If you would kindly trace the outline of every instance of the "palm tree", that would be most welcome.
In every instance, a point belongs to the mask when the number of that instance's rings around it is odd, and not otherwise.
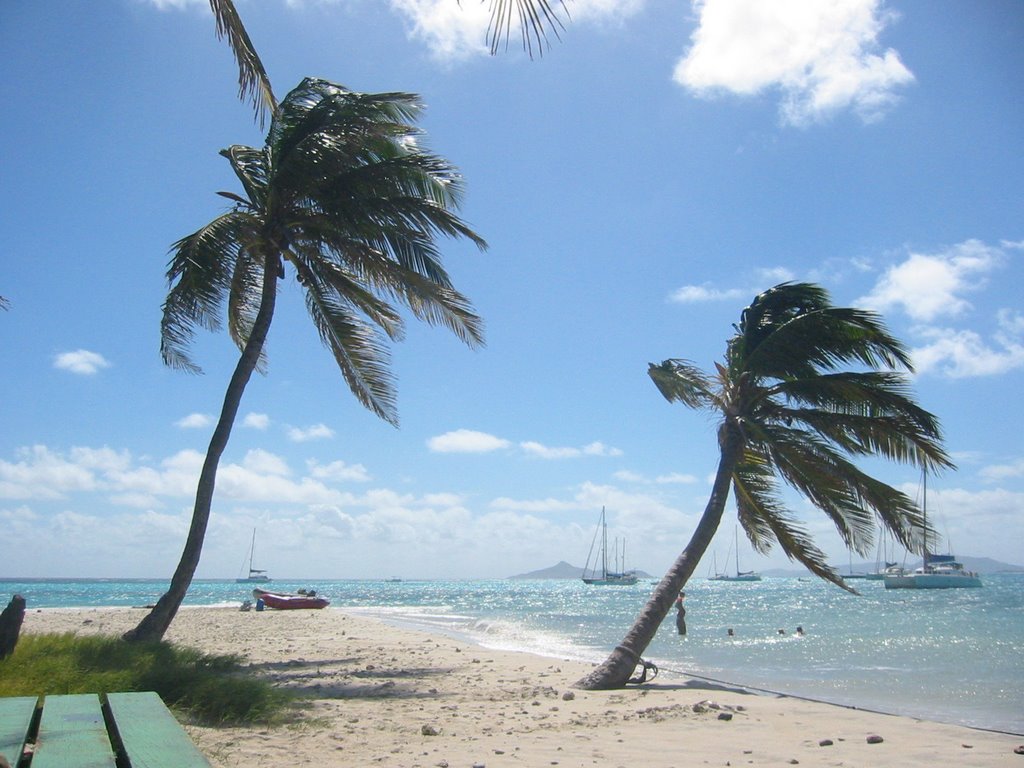
[[[820,577],[849,590],[784,503],[777,476],[829,517],[848,547],[863,554],[870,549],[876,518],[909,548],[919,550],[923,544],[922,513],[908,496],[859,470],[852,459],[876,455],[932,470],[954,466],[943,448],[938,419],[914,403],[905,373],[913,370],[905,347],[890,334],[877,314],[855,309],[833,307],[824,289],[807,283],[782,283],[757,296],[744,311],[714,376],[709,376],[686,360],[672,359],[649,366],[649,374],[666,400],[714,412],[721,418],[717,432],[720,457],[711,495],[691,540],[657,586],[627,635],[606,661],[577,683],[585,689],[608,689],[625,685],[645,650],[719,528],[731,486],[741,525],[757,552],[768,552],[774,543]],[[858,370],[839,370],[853,364]]]
[[[251,101],[257,119],[262,127],[268,114],[272,114],[276,107],[276,100],[266,71],[251,41],[232,0],[209,0],[215,19],[218,39],[227,39],[239,69],[239,98]],[[548,43],[548,28],[557,39],[559,29],[564,28],[553,0],[479,0],[491,3],[491,18],[488,31],[488,41],[493,55],[500,49],[502,38],[507,45],[514,18],[518,20],[523,47],[531,57],[535,46],[540,54]],[[558,5],[568,14],[564,0],[559,0]],[[449,0],[456,3],[462,0]]]
[[[217,330],[225,300],[228,330],[242,352],[229,383],[199,480],[192,522],[182,556],[167,592],[126,639],[161,639],[179,607],[198,564],[211,507],[218,464],[227,443],[248,379],[263,360],[264,343],[273,317],[278,282],[290,264],[305,295],[308,313],[351,390],[361,403],[389,423],[398,424],[385,340],[401,339],[405,323],[392,302],[402,303],[418,319],[445,326],[471,347],[483,344],[482,323],[466,298],[453,288],[434,241],[440,236],[467,238],[483,250],[487,244],[454,214],[461,195],[460,176],[445,160],[421,148],[411,123],[422,109],[416,96],[402,93],[360,94],[323,80],[307,78],[285,97],[274,114],[264,148],[233,146],[223,151],[241,183],[243,194],[218,193],[234,202],[234,207],[173,246],[167,276],[171,287],[163,307],[161,354],[167,365],[198,372],[187,351],[197,326]]]

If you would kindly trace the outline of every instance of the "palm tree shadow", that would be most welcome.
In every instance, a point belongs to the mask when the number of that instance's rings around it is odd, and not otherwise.
[[[301,698],[334,699],[437,698],[443,695],[429,681],[452,673],[452,668],[424,667],[394,667],[371,665],[354,668],[363,659],[355,658],[339,659],[293,660],[252,665],[253,671],[271,679],[275,685],[286,689]]]

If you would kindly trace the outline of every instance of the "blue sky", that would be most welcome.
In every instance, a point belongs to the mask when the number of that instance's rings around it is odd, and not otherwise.
[[[409,577],[501,577],[567,560],[582,566],[602,504],[615,534],[627,537],[630,564],[660,575],[685,544],[705,503],[717,457],[713,420],[662,400],[646,375],[647,363],[680,356],[712,368],[743,307],[761,290],[786,279],[821,282],[837,304],[875,308],[913,350],[919,401],[940,416],[960,471],[932,480],[928,504],[958,553],[1024,563],[1024,448],[1020,391],[1024,382],[1024,92],[1024,7],[1015,0],[966,3],[920,0],[761,3],[757,0],[575,0],[560,41],[530,61],[515,39],[495,58],[485,51],[486,10],[472,0],[238,0],[238,7],[280,97],[309,74],[362,91],[402,90],[422,94],[427,144],[460,168],[467,183],[462,215],[491,245],[482,255],[466,243],[444,243],[445,264],[487,323],[487,347],[473,352],[441,329],[413,325],[392,353],[402,428],[394,429],[359,407],[317,339],[292,278],[285,285],[269,340],[270,373],[251,382],[222,469],[199,576],[236,577],[255,527],[258,562],[278,578]],[[264,140],[249,107],[236,99],[236,69],[203,0],[55,0],[46,4],[16,0],[0,7],[3,170],[0,185],[0,293],[10,304],[0,315],[0,518],[7,542],[1,576],[170,576],[184,541],[198,470],[236,353],[226,335],[201,334],[194,351],[204,376],[165,369],[157,351],[168,247],[225,209],[217,190],[237,190],[220,148]],[[847,554],[823,517],[794,499],[795,508],[838,566]],[[878,464],[880,476],[916,494],[918,479],[911,468]],[[743,565],[762,569],[788,564],[779,550],[764,558],[746,551]],[[712,550],[723,561],[734,527],[726,521]]]

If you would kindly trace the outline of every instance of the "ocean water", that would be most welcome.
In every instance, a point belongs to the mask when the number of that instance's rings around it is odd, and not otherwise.
[[[664,676],[683,673],[729,683],[867,709],[977,727],[1024,734],[1024,574],[986,575],[983,589],[937,590],[886,590],[880,581],[854,581],[862,595],[856,597],[815,579],[767,578],[757,583],[728,583],[694,579],[686,586],[687,636],[680,639],[671,614],[644,656],[657,662]],[[395,581],[341,580],[302,582],[273,581],[269,588],[287,592],[306,586],[331,599],[332,606],[381,618],[385,621],[460,637],[484,646],[597,662],[620,641],[653,588],[653,582],[611,587],[586,586],[577,581]],[[22,594],[30,607],[139,606],[156,601],[167,582],[146,580],[0,580],[0,594]],[[247,584],[201,580],[192,584],[185,605],[236,605],[249,596]],[[802,625],[802,638],[793,632]]]

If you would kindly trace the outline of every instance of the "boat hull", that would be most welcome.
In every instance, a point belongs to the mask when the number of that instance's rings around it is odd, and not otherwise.
[[[638,578],[634,575],[627,574],[618,576],[610,574],[606,576],[585,577],[582,579],[585,584],[592,585],[600,585],[604,586],[611,585],[620,585],[625,586],[634,585],[638,582]]]
[[[265,606],[277,610],[314,609],[321,609],[330,605],[327,599],[317,596],[282,594],[253,588],[252,594],[255,599],[262,600]]]
[[[886,589],[938,589],[961,588],[979,588],[983,586],[981,579],[976,576],[968,575],[921,573],[898,576],[884,576],[883,581]]]

